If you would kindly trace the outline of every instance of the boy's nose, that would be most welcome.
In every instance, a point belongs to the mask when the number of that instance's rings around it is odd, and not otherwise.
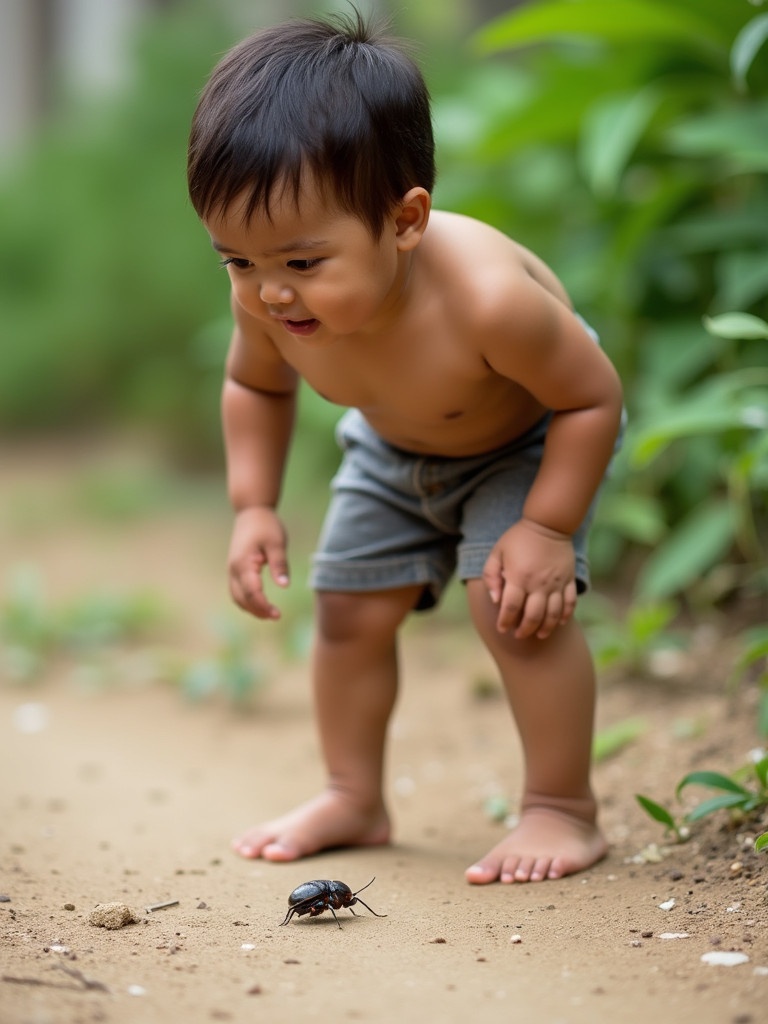
[[[286,305],[291,303],[294,299],[294,293],[292,289],[279,281],[271,279],[266,279],[261,282],[260,287],[260,297],[263,303],[267,305]]]

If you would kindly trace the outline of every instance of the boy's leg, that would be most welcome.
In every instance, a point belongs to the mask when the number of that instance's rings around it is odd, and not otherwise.
[[[317,632],[313,657],[314,691],[317,720],[328,777],[326,788],[320,795],[281,817],[252,828],[233,843],[234,849],[244,857],[260,857],[275,861],[293,860],[328,847],[383,844],[389,841],[390,825],[382,794],[382,779],[386,730],[395,701],[398,682],[397,629],[416,602],[423,587],[412,586],[374,593],[317,593]]]
[[[589,783],[595,695],[594,671],[591,656],[579,626],[574,620],[558,628],[546,639],[517,640],[509,633],[499,633],[495,625],[497,611],[480,579],[467,581],[468,598],[475,625],[499,668],[521,737],[525,760],[525,774],[520,823],[498,845],[466,871],[468,881],[475,883],[529,881],[557,878],[586,868],[604,856],[608,846],[596,823],[596,804]]]

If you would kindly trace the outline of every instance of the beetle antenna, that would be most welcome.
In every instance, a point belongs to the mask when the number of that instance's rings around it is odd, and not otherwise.
[[[353,893],[353,896],[357,896],[357,894],[365,889],[371,885],[375,879],[375,875],[365,886],[361,887],[362,888],[356,891],[358,892]]]

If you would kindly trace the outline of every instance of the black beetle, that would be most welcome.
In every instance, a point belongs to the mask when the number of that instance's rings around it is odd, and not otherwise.
[[[375,912],[362,900],[357,895],[375,881],[375,877],[354,894],[348,885],[338,880],[314,880],[303,883],[293,890],[288,899],[289,909],[281,926],[287,924],[294,915],[301,916],[305,915],[316,916],[330,909],[340,929],[341,925],[334,911],[346,906],[354,916],[352,904],[360,903],[376,917],[386,917]]]

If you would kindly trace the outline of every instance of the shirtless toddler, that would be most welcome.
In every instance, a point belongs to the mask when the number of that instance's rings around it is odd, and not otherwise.
[[[592,659],[573,615],[578,593],[587,588],[586,538],[591,511],[619,434],[622,400],[618,376],[551,270],[530,252],[487,224],[431,208],[435,160],[428,96],[421,74],[401,48],[354,16],[326,21],[295,21],[259,32],[234,48],[216,67],[199,101],[190,138],[188,174],[190,197],[230,277],[234,327],[222,395],[229,494],[236,514],[228,563],[233,600],[260,620],[281,616],[265,590],[265,576],[281,588],[289,585],[285,530],[277,511],[301,378],[331,402],[348,407],[337,433],[344,454],[312,570],[317,622],[312,664],[315,707],[328,780],[321,794],[280,818],[252,827],[233,843],[244,856],[286,862],[332,847],[388,843],[392,834],[382,785],[386,734],[398,686],[397,631],[410,612],[434,606],[454,570],[463,581],[473,625],[497,664],[523,742],[525,773],[519,825],[465,872],[470,883],[542,881],[585,869],[606,853],[589,779],[595,691]]]

